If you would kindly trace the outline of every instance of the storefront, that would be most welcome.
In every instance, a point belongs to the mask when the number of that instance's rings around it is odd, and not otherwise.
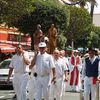
[[[0,61],[5,60],[7,58],[8,54],[12,54],[11,55],[15,53],[15,47],[9,44],[4,44],[0,43]]]

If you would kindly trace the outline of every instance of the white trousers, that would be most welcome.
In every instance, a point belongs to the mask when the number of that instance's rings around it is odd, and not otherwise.
[[[21,96],[21,85],[23,77],[23,74],[15,73],[13,79],[13,87],[17,97],[17,100],[20,100]]]
[[[91,91],[91,98],[92,100],[96,100],[96,85],[93,85],[93,83],[92,78],[86,77],[84,79],[84,100],[89,100],[89,96]]]
[[[57,100],[62,100],[62,97],[64,86],[63,78],[59,78],[59,80],[58,78],[55,84],[51,84],[50,89],[50,95],[49,100],[54,100],[55,97],[56,99]]]
[[[44,99],[45,100],[49,100],[49,76],[41,77],[38,76],[36,79],[36,96],[35,100],[42,100],[42,96]]]
[[[29,100],[33,100],[35,98],[36,92],[36,81],[35,77],[31,77],[33,78],[29,80],[27,84],[27,86],[28,96]]]
[[[27,73],[23,75],[23,77],[21,85],[21,96],[20,100],[27,100],[27,94],[26,96],[27,91],[26,87],[29,79],[29,77],[28,73]]]

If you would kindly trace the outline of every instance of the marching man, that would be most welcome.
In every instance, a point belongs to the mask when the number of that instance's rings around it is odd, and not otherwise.
[[[14,90],[16,94],[17,98],[17,100],[27,100],[26,93],[26,87],[28,79],[28,73],[26,69],[26,66],[27,68],[30,62],[29,59],[29,55],[27,51],[24,51],[22,46],[20,45],[18,45],[16,49],[16,53],[12,58],[9,68],[9,72],[7,82],[9,82],[9,80],[12,74],[12,73],[14,69],[13,84]]]
[[[95,49],[93,48],[89,48],[89,57],[85,59],[84,63],[83,63],[82,78],[82,82],[84,82],[84,100],[89,100],[89,96],[91,92],[91,100],[96,100],[96,81],[99,80],[100,80],[100,62],[99,58],[95,56]]]
[[[80,56],[77,54],[79,53],[78,50],[74,50],[73,54],[70,59],[69,63],[70,75],[70,80],[69,78],[70,83],[69,83],[72,89],[72,91],[78,91],[76,92],[80,91],[81,87],[81,83],[80,74],[82,67],[82,62]]]
[[[56,99],[57,100],[62,100],[62,96],[63,90],[64,86],[63,88],[64,81],[67,81],[68,79],[68,71],[67,73],[68,67],[67,69],[65,61],[61,58],[60,59],[60,54],[59,50],[54,50],[53,55],[54,62],[55,66],[56,74],[56,83],[55,84],[51,84],[50,89],[50,99],[48,100],[54,100],[55,97]]]
[[[52,81],[54,84],[55,82],[56,77],[55,74],[56,76],[55,70],[55,66],[53,61],[52,56],[47,53],[46,52],[46,43],[44,42],[40,42],[38,46],[39,48],[39,53],[35,54],[35,55],[31,63],[30,68],[31,70],[34,66],[35,64],[36,66],[36,72],[34,74],[36,78],[36,86],[37,84],[36,89],[36,91],[35,100],[42,100],[42,96],[44,99],[45,100],[49,100],[49,86],[50,74],[51,72],[53,76]]]

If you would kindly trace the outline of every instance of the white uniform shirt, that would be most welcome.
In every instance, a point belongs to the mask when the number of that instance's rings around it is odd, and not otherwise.
[[[67,57],[63,57],[62,59],[64,60],[67,68],[69,69],[69,62]]]
[[[67,69],[66,64],[64,60],[60,58],[57,60],[54,59],[55,66],[56,72],[56,77],[59,78],[60,78],[64,76],[64,71],[68,70],[68,67]]]
[[[27,66],[24,62],[23,57],[24,56],[20,55],[15,54],[12,58],[11,62],[9,66],[9,67],[14,68],[14,72],[17,73],[22,73],[26,72],[26,66]],[[28,52],[24,52],[24,55],[25,59],[28,59],[29,61],[29,57]]]
[[[42,75],[49,75],[52,68],[55,68],[55,66],[52,58],[51,55],[50,55],[45,52],[44,54],[38,54],[36,60],[36,70],[37,74],[41,76]]]

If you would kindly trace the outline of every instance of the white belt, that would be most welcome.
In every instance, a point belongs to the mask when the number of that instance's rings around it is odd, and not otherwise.
[[[13,72],[16,74],[24,74],[28,72],[26,72]]]
[[[38,77],[45,77],[49,76],[49,74],[37,74]]]

